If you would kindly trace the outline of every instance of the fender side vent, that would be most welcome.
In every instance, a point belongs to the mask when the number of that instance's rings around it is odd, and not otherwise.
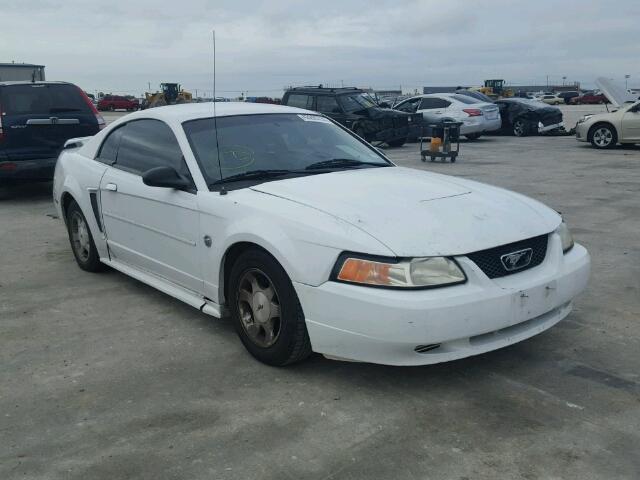
[[[89,195],[91,204],[95,219],[99,228],[100,232],[103,232],[103,228],[101,222],[99,212],[97,200],[97,193],[95,192],[90,192]]]
[[[423,354],[436,349],[440,347],[440,344],[431,344],[427,345],[422,345],[416,346],[414,350],[418,353],[419,353]]]

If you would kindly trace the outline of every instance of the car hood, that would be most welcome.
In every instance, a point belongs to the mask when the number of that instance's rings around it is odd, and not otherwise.
[[[548,233],[556,229],[561,220],[557,213],[536,201],[512,192],[471,181],[413,169],[391,167],[343,171],[269,182],[251,187],[254,191],[276,196],[322,211],[349,223],[373,236],[400,257],[444,255],[460,255]]]
[[[635,103],[639,98],[628,92],[624,87],[613,80],[603,77],[599,77],[595,82],[598,87],[613,105],[622,106],[627,103]]]

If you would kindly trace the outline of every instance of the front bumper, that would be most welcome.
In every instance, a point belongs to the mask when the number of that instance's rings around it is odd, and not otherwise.
[[[17,161],[5,160],[0,160],[0,184],[4,183],[51,180],[53,178],[57,157],[32,160],[21,160]]]
[[[562,122],[558,122],[560,123],[556,123],[548,125],[538,125],[538,133],[543,133],[558,129],[564,127],[564,123]]]
[[[467,257],[456,257],[468,277],[468,282],[462,285],[426,290],[408,291],[377,289],[331,282],[316,287],[294,282],[303,309],[313,350],[333,358],[393,365],[425,365],[467,357],[504,347],[535,335],[551,327],[569,314],[572,299],[586,287],[590,269],[590,257],[585,248],[577,244],[568,253],[563,255],[559,236],[552,233],[546,258],[539,266],[501,278],[491,280]],[[419,354],[415,349],[426,345],[436,347]]]
[[[581,122],[583,123],[577,123],[575,128],[576,136],[576,140],[584,142],[588,142],[588,133],[589,127],[586,122]]]

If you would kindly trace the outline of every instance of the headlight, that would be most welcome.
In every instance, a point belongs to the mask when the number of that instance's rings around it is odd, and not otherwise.
[[[562,243],[563,254],[567,252],[574,246],[574,241],[571,233],[568,227],[564,221],[560,225],[555,232],[560,236]]]
[[[417,289],[456,284],[466,282],[466,277],[456,262],[452,259],[444,257],[429,257],[400,260],[382,257],[366,257],[353,254],[342,254],[334,268],[333,280],[371,286],[391,288],[412,288]]]
[[[586,115],[579,119],[577,123],[579,124],[583,123],[593,116],[594,115]]]

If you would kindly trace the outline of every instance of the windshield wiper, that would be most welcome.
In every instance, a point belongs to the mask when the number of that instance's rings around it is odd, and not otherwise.
[[[343,158],[333,158],[335,159],[326,160],[310,164],[304,169],[309,170],[333,168],[358,168],[362,166],[386,167],[391,165],[389,164],[377,162],[370,162],[357,160],[353,159]]]
[[[210,185],[215,185],[230,182],[246,180],[263,179],[273,178],[294,173],[306,173],[298,170],[276,169],[262,169],[260,170],[255,170],[241,173],[229,176],[215,181]]]

